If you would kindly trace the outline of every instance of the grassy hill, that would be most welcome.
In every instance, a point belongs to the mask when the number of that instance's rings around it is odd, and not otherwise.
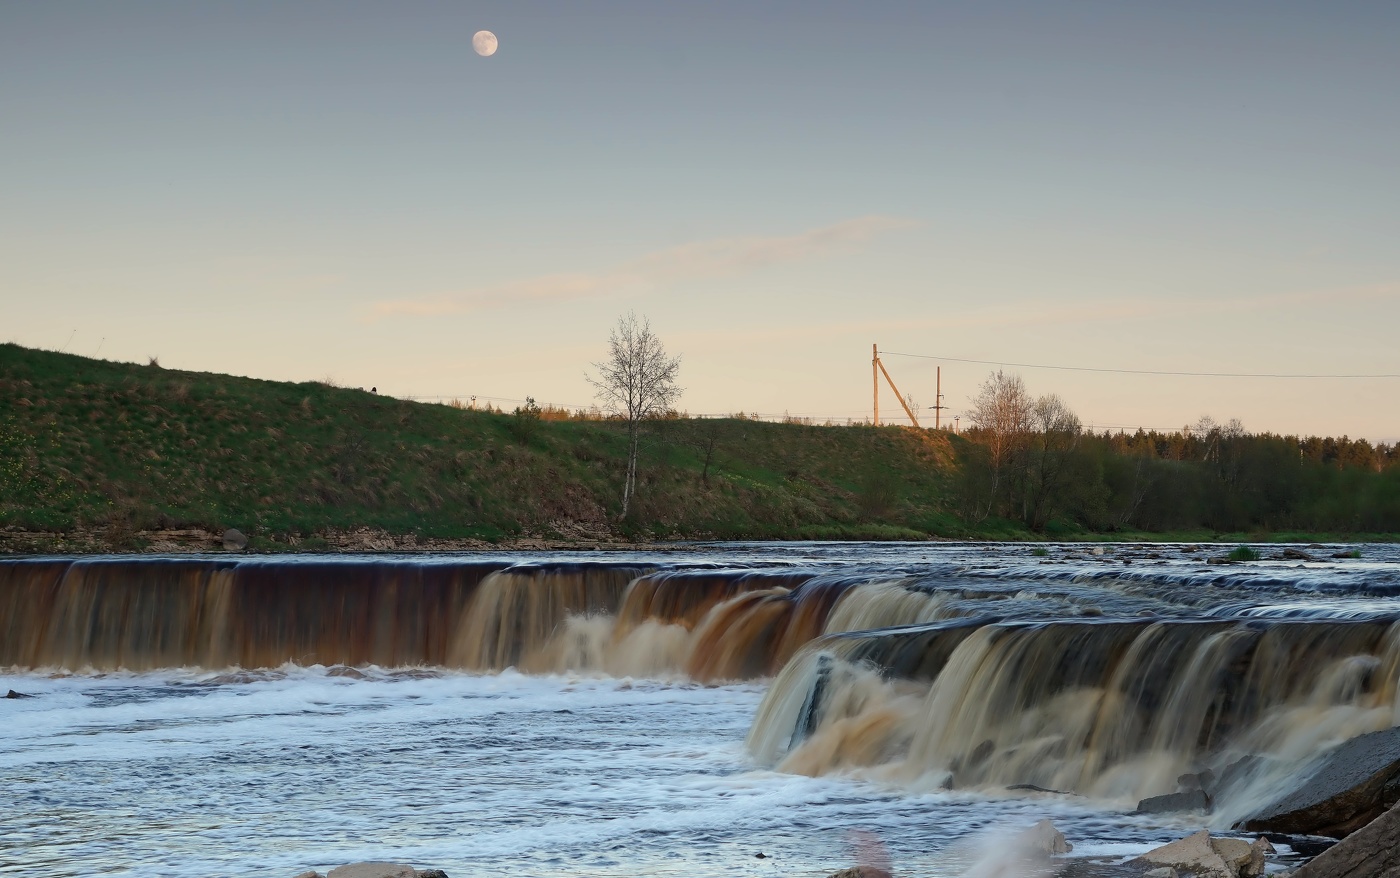
[[[628,521],[617,520],[625,462],[623,425],[609,421],[542,420],[405,401],[319,383],[282,383],[97,360],[0,344],[0,527],[15,532],[85,533],[100,544],[137,549],[148,532],[161,529],[242,530],[264,547],[289,543],[314,548],[335,532],[367,527],[426,540],[506,539],[523,535],[754,538],[912,538],[963,533],[946,504],[959,438],[898,427],[820,427],[741,420],[676,420],[654,423],[643,448],[639,494]]]

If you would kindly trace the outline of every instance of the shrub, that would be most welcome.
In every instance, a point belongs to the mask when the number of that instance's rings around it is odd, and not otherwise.
[[[537,431],[542,415],[542,410],[536,403],[533,397],[527,397],[524,405],[516,408],[513,413],[510,429],[515,438],[523,445],[528,445]]]

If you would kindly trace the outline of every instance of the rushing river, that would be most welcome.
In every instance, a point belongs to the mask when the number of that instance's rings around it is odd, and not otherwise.
[[[899,876],[960,876],[997,849],[1000,835],[1050,817],[1083,856],[1112,862],[1222,820],[1251,802],[1238,800],[1216,815],[1130,816],[1134,802],[1183,770],[1218,765],[1244,748],[1296,766],[1345,737],[1394,724],[1400,645],[1400,550],[1386,546],[1296,548],[1312,557],[1219,565],[1220,547],[917,544],[724,544],[640,554],[208,559],[48,559],[0,563],[0,687],[35,697],[0,701],[0,873],[29,876],[265,876],[281,878],[366,858],[406,862],[460,876],[823,876],[856,862],[859,848],[883,847]],[[1275,778],[1259,777],[1240,796],[1258,798]],[[1077,795],[1006,789],[1027,782]],[[1250,697],[1216,697],[1245,686]]]

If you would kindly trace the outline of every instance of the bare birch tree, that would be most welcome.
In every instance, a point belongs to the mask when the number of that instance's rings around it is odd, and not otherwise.
[[[1023,447],[1031,427],[1034,403],[1019,375],[1005,373],[998,369],[983,382],[968,414],[973,426],[981,432],[988,451],[991,482],[986,510],[982,514],[983,519],[990,514],[1006,470]]]
[[[636,489],[637,460],[642,425],[646,420],[666,414],[684,390],[676,383],[681,358],[668,356],[662,343],[652,331],[646,318],[630,312],[620,318],[610,334],[608,355],[605,360],[592,364],[597,374],[586,376],[604,410],[626,421],[628,433],[627,469],[622,500],[622,517],[626,516]]]

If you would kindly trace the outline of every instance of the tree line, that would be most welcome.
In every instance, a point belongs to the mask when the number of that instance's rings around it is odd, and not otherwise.
[[[1035,531],[1083,528],[1101,532],[1207,530],[1219,532],[1272,531],[1375,533],[1400,531],[1400,447],[1359,440],[1248,433],[1236,419],[1221,424],[1208,417],[1177,432],[1096,433],[1086,429],[1058,395],[1031,396],[1020,376],[997,371],[984,382],[969,411],[970,428],[959,477],[958,500],[962,517],[980,525],[994,518],[1015,522]]]

